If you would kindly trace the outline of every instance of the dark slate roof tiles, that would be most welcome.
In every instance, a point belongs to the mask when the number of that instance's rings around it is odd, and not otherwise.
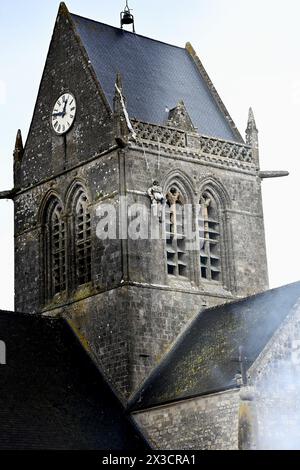
[[[146,448],[146,444],[131,421],[126,415],[122,406],[105,381],[65,321],[60,319],[51,319],[33,315],[23,315],[10,312],[0,312],[0,339],[6,343],[7,355],[7,365],[0,365],[0,449],[12,450],[17,449],[108,449],[118,450]]]
[[[239,359],[240,352],[238,348],[243,347],[244,363],[246,370],[251,366],[296,303],[300,297],[300,282],[298,282],[232,303],[205,310],[199,314],[185,332],[180,336],[171,350],[150,376],[129,404],[132,409],[141,409],[191,397],[208,394],[237,386],[235,378],[241,371]]]
[[[167,120],[166,106],[170,109],[174,108],[180,100],[183,100],[194,125],[198,128],[199,132],[206,135],[232,141],[240,141],[240,136],[233,130],[209,89],[206,82],[199,72],[193,60],[186,49],[174,46],[79,16],[71,14],[77,32],[87,53],[100,84],[111,106],[113,105],[114,87],[117,72],[121,72],[124,92],[130,117],[147,122],[157,124],[162,124]]]

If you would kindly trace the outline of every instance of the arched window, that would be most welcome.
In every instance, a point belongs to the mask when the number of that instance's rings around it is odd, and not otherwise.
[[[57,198],[52,198],[46,209],[45,220],[45,232],[46,270],[46,290],[49,299],[59,293],[61,293],[66,290],[66,237],[65,222],[63,218],[63,211],[61,203]]]
[[[89,209],[87,196],[82,188],[78,188],[74,197],[74,206],[75,210],[74,219],[74,244],[75,278],[75,282],[77,286],[85,284],[91,281],[91,218]]]
[[[186,239],[185,241],[184,218],[184,210],[183,212],[184,201],[180,192],[174,185],[167,194],[166,198],[165,215],[166,246],[167,266],[168,275],[182,277],[187,277],[187,259],[185,247]]]
[[[201,278],[211,281],[221,281],[220,243],[220,227],[218,206],[212,194],[208,191],[204,191],[201,197],[200,202],[199,232],[200,248]]]

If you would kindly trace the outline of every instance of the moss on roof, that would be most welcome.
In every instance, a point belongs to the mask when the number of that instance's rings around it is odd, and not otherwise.
[[[240,354],[240,346],[243,350],[244,366],[246,370],[251,366],[300,297],[300,282],[276,289],[236,302],[230,303],[202,311],[194,320],[185,332],[180,336],[171,350],[130,402],[131,409],[140,409],[159,405],[165,403],[227,389],[237,387],[236,375],[241,373]]]

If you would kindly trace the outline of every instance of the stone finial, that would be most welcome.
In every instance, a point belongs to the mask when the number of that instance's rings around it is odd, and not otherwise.
[[[116,132],[116,136],[115,138],[118,145],[123,149],[128,144],[128,140],[136,140],[136,134],[131,123],[128,112],[126,106],[126,99],[123,94],[123,90],[122,81],[120,73],[117,73],[115,84],[114,105],[114,113]]]
[[[168,119],[165,125],[189,132],[195,132],[196,130],[188,113],[184,103],[182,99],[177,105],[177,106],[169,111]]]
[[[249,108],[248,119],[248,123],[251,123],[256,130],[257,130],[254,114],[252,107]]]
[[[122,101],[122,99],[125,103],[123,93],[123,87],[121,74],[118,72],[116,76],[115,83],[114,91],[113,108],[115,118],[117,127],[117,134],[120,138],[122,134],[126,134],[125,130],[124,121]]]
[[[248,122],[246,132],[246,142],[247,144],[252,146],[252,148],[255,144],[258,148],[258,131],[255,120],[253,110],[250,106],[248,117]]]
[[[123,100],[125,101],[125,99],[123,95],[123,87],[121,74],[118,72],[116,76],[115,87],[113,104],[114,108],[114,113],[116,114],[120,114],[118,113],[122,112],[122,105],[121,100],[123,96]]]
[[[254,114],[252,108],[250,107],[248,116],[248,120],[246,132],[246,144],[252,147],[252,151],[253,159],[255,162],[257,166],[258,169],[259,167],[259,148],[258,131],[255,120]]]
[[[64,2],[60,2],[59,9],[59,14],[68,15],[69,13],[68,9],[65,3]]]
[[[120,90],[121,92],[123,89],[122,78],[120,72],[118,72],[116,76],[116,84]]]
[[[21,131],[19,130],[18,130],[16,138],[15,146],[13,154],[14,160],[14,186],[15,188],[19,188],[20,186],[21,172],[21,165],[24,152],[24,150]]]
[[[17,162],[21,162],[24,152],[24,150],[22,136],[20,128],[17,133],[15,144],[14,153],[13,151],[14,161]]]

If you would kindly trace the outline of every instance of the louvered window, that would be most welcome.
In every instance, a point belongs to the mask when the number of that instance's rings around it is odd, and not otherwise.
[[[75,214],[75,255],[76,277],[76,285],[82,285],[91,281],[91,218],[86,195],[83,191],[81,191],[76,195]]]
[[[47,265],[48,293],[50,298],[57,294],[66,290],[66,237],[65,222],[63,219],[63,214],[62,207],[59,201],[54,198],[49,205],[47,212],[46,225],[47,237],[46,241],[47,245],[46,249],[47,251]]]
[[[208,192],[203,194],[200,201],[199,235],[200,243],[200,253],[201,277],[210,281],[221,281],[220,243],[220,227],[218,209],[216,202]]]
[[[167,265],[168,274],[172,276],[183,277],[187,277],[187,257],[185,249],[184,213],[183,210],[183,200],[179,191],[175,188],[171,188],[170,192],[167,195],[167,202],[165,208],[166,247]]]

